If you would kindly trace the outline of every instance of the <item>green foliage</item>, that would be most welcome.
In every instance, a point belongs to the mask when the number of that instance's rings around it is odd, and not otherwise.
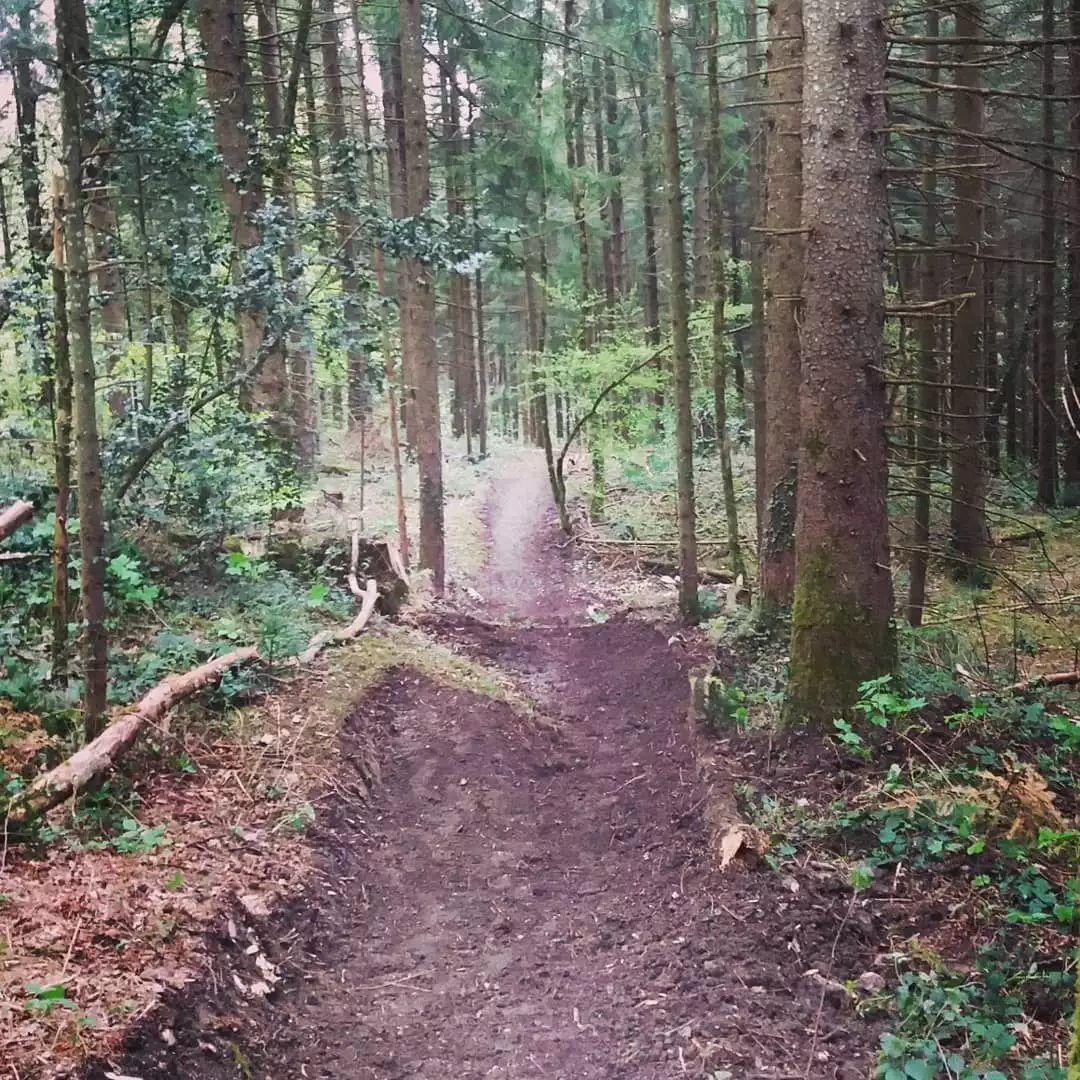
[[[148,580],[144,569],[136,556],[123,552],[110,559],[107,565],[107,572],[121,606],[134,607],[149,606],[160,596],[160,588]]]
[[[120,853],[141,855],[146,854],[158,847],[166,845],[170,842],[165,834],[165,825],[159,825],[152,827],[143,826],[136,818],[125,818],[121,824],[121,832],[110,841],[111,846]]]
[[[895,959],[901,967],[898,983],[888,995],[869,1001],[868,1008],[882,1008],[892,1015],[891,1030],[882,1036],[875,1076],[884,1080],[928,1080],[944,1076],[957,1080],[1007,1080],[1016,1064],[1010,1056],[1018,1040],[1014,1028],[1024,1022],[1023,991],[1039,980],[1038,974],[1028,974],[1003,985],[997,974],[996,959],[986,950],[980,950],[974,973],[966,974],[950,971],[938,963],[912,968],[912,959],[900,953]],[[1062,1080],[1064,1071],[1041,1059],[1022,1064],[1024,1080]]]
[[[63,984],[44,985],[30,980],[24,987],[28,997],[25,1007],[27,1011],[44,1015],[48,1015],[56,1009],[73,1009],[77,1007],[75,1002],[68,998]]]
[[[315,823],[316,817],[315,811],[310,803],[304,802],[280,817],[278,829],[284,829],[294,832],[303,832]]]

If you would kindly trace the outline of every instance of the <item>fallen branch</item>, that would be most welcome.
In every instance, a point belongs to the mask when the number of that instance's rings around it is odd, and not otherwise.
[[[27,501],[18,500],[0,513],[0,540],[6,539],[10,535],[21,525],[32,517],[34,510],[33,504]]]
[[[649,547],[667,549],[676,549],[679,545],[678,538],[664,539],[623,539],[596,537],[579,536],[575,539],[582,544],[597,546],[630,547]],[[698,549],[705,547],[713,548],[718,547],[727,548],[730,542],[725,539],[719,540],[700,539],[696,541]]]
[[[37,778],[30,786],[11,800],[7,814],[7,823],[18,825],[31,820],[64,802],[105,774],[134,743],[146,724],[160,722],[174,706],[199,691],[218,682],[228,670],[257,661],[260,657],[257,646],[248,646],[227,653],[185,673],[171,676],[159,683],[140,700],[135,710],[125,714],[59,766]],[[323,632],[315,636],[305,651],[288,662],[289,666],[300,667],[310,663],[328,644],[344,642],[356,637],[368,622],[374,610],[378,592],[376,580],[369,579],[363,595],[361,610],[353,621],[343,629]]]
[[[1042,687],[1049,688],[1068,685],[1075,685],[1080,684],[1080,670],[1054,673],[1026,678],[1005,688],[1006,691],[1019,693]]]
[[[355,638],[369,621],[378,599],[378,589],[376,579],[368,579],[360,611],[352,623],[340,630],[322,632],[314,637],[306,650],[288,663],[295,666],[303,666],[313,661],[327,644],[339,644]]]
[[[998,545],[1013,543],[1019,543],[1042,538],[1045,536],[1045,530],[1034,527],[1033,528],[1013,534],[1001,536],[997,541]]]
[[[258,658],[258,647],[249,646],[232,651],[188,672],[166,678],[143,697],[134,711],[125,714],[60,765],[39,777],[24,791],[12,800],[8,813],[9,822],[17,824],[30,820],[65,801],[77,791],[108,771],[116,760],[131,747],[145,724],[161,720],[175,704],[219,680],[230,669],[250,662]]]

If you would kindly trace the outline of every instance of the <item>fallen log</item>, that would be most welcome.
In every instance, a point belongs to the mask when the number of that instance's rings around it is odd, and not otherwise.
[[[0,512],[0,540],[6,539],[21,525],[32,517],[34,510],[33,504],[27,501],[19,500]]]
[[[1007,692],[1021,693],[1036,688],[1049,688],[1068,685],[1075,685],[1080,684],[1080,669],[1026,678],[1005,688]]]
[[[24,824],[64,802],[108,772],[136,740],[146,724],[160,722],[174,706],[199,691],[217,682],[228,670],[259,660],[258,646],[248,646],[227,653],[185,673],[167,677],[144,696],[133,711],[126,713],[60,765],[39,777],[9,802],[6,818],[7,825]],[[290,661],[289,666],[300,667],[310,663],[328,644],[345,642],[357,636],[368,622],[374,610],[378,595],[377,582],[368,579],[360,612],[348,626],[336,631],[325,631],[315,636],[305,651]]]
[[[638,564],[647,572],[653,574],[672,577],[678,577],[679,569],[675,563],[660,559],[644,557],[638,559]],[[698,580],[703,584],[733,584],[736,576],[727,570],[716,570],[698,566]]]

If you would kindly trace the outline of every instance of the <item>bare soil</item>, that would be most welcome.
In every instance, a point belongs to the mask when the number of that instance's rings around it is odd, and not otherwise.
[[[812,872],[787,878],[740,865],[720,874],[709,854],[701,818],[702,796],[687,735],[688,675],[701,643],[669,640],[676,630],[619,616],[596,624],[584,613],[589,598],[572,578],[550,514],[542,462],[525,458],[497,479],[488,518],[489,568],[475,582],[478,612],[447,611],[426,619],[427,632],[509,672],[553,723],[539,723],[486,696],[444,686],[407,669],[396,669],[357,704],[343,732],[344,761],[367,773],[374,746],[382,779],[369,805],[330,800],[313,833],[321,869],[285,912],[262,919],[240,912],[222,932],[212,980],[140,1025],[126,1057],[90,1070],[93,1080],[106,1076],[358,1080],[521,1078],[661,1080],[670,1077],[865,1077],[871,1070],[875,1032],[807,972],[853,978],[873,964],[876,929],[863,914],[853,917],[849,888]],[[235,988],[255,977],[248,927],[284,977],[267,999],[252,999]]]

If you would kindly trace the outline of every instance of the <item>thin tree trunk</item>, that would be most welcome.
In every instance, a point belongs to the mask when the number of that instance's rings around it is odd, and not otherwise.
[[[602,226],[601,259],[604,294],[604,313],[603,324],[608,335],[614,328],[614,311],[616,294],[612,247],[612,230],[610,200],[603,197],[600,206],[600,214]],[[601,180],[609,173],[606,157],[607,144],[604,129],[606,107],[603,82],[603,66],[598,58],[594,61],[593,76],[593,107],[595,156],[597,173]]]
[[[1056,261],[1055,156],[1052,148],[1055,140],[1053,95],[1055,90],[1055,46],[1053,42],[1055,15],[1053,0],[1043,0],[1042,34],[1044,41],[1042,48],[1042,129],[1043,153],[1040,250],[1039,345],[1036,406],[1039,416],[1037,499],[1042,506],[1051,507],[1056,504],[1058,475],[1057,372],[1057,342],[1055,321]]]
[[[918,374],[916,448],[914,516],[907,611],[907,620],[911,626],[920,626],[925,605],[930,533],[931,460],[936,444],[931,428],[939,407],[936,383],[940,382],[937,359],[937,320],[928,317],[918,320]],[[938,142],[932,138],[927,145],[921,184],[923,200],[921,240],[924,250],[921,256],[920,297],[925,304],[939,299],[939,261],[934,249],[937,241],[938,221],[937,170]],[[932,42],[926,47],[927,79],[931,82],[938,82],[940,49],[936,41],[940,32],[940,13],[932,7],[926,14],[926,36]],[[926,93],[924,108],[930,124],[936,123],[940,112],[939,91],[932,89]]]
[[[796,584],[784,718],[789,724],[805,721],[826,725],[850,712],[864,680],[892,671],[896,648],[891,629],[893,603],[888,540],[884,335],[885,105],[885,0],[808,0],[804,10],[806,83],[803,112],[803,224],[807,230],[802,328],[801,431],[796,539]]]
[[[380,52],[380,66],[387,162],[387,184],[390,213],[395,219],[408,217],[406,202],[407,167],[402,78],[401,43],[399,38],[383,43]],[[411,365],[415,350],[410,341],[412,327],[405,318],[400,318],[401,358],[400,380],[402,391],[401,409],[407,445],[414,450],[417,446],[415,416],[416,381]],[[408,269],[404,259],[398,259],[396,269],[399,316],[409,290]]]
[[[317,451],[317,431],[313,376],[314,359],[310,343],[310,329],[297,315],[300,305],[295,268],[301,261],[296,229],[297,201],[292,172],[290,145],[295,119],[295,96],[291,100],[293,114],[289,116],[289,102],[282,100],[281,87],[283,78],[277,0],[256,0],[260,42],[259,51],[265,104],[269,129],[273,140],[271,189],[274,200],[286,212],[289,223],[283,234],[280,262],[286,300],[294,325],[287,336],[286,357],[289,375],[286,398],[291,408],[297,455],[300,466],[310,474],[314,468]],[[306,38],[311,16],[311,0],[304,0],[297,32],[305,38],[296,44],[302,54],[307,48]],[[290,85],[301,74],[297,71],[289,74]]]
[[[320,9],[323,19],[321,46],[328,133],[331,150],[332,172],[337,189],[336,210],[337,250],[347,344],[346,349],[347,427],[350,431],[359,429],[368,409],[366,359],[359,337],[363,323],[361,248],[356,210],[357,196],[346,117],[338,29],[338,16],[335,0],[321,0]]]
[[[64,183],[58,178],[53,200],[53,259],[52,270],[54,326],[53,373],[55,392],[54,425],[54,452],[55,510],[52,568],[50,679],[55,688],[65,689],[68,681],[68,626],[71,616],[68,574],[69,537],[68,520],[71,498],[72,457],[73,385],[69,347],[64,229],[65,208]]]
[[[76,60],[86,39],[86,15],[81,0],[60,0],[55,6],[58,57],[60,70],[60,103],[65,181],[66,218],[64,229],[74,425],[76,444],[82,618],[84,626],[82,648],[84,689],[83,713],[86,738],[92,739],[103,729],[107,700],[108,658],[104,585],[105,578],[104,523],[92,339],[83,160],[90,148],[83,145],[82,123],[86,113],[88,70]]]
[[[800,114],[799,100],[802,94],[802,5],[799,0],[778,0],[769,7],[767,65],[774,73],[768,79],[769,100],[776,103],[767,112],[767,199],[764,253],[766,291],[765,300],[766,442],[764,489],[767,499],[760,557],[760,597],[762,614],[768,619],[791,607],[795,581],[795,531],[798,477],[799,431],[800,341],[799,329],[804,257],[801,211],[802,186]]]
[[[727,381],[727,366],[725,320],[726,283],[722,210],[723,145],[721,130],[721,104],[718,57],[719,33],[719,0],[712,0],[708,7],[707,60],[708,98],[709,103],[707,133],[707,183],[709,195],[708,213],[711,245],[709,264],[711,268],[713,375],[714,404],[729,550],[728,556],[730,569],[737,576],[744,572],[739,533],[738,511],[735,495],[726,403]]]
[[[612,51],[607,49],[604,56],[604,88],[608,173],[611,185],[609,199],[610,212],[609,221],[611,233],[611,271],[615,296],[621,298],[626,288],[626,264],[624,210],[622,184],[623,160],[618,137],[618,89],[615,63]],[[614,28],[617,23],[614,0],[601,0],[601,14],[604,25]]]
[[[711,280],[709,266],[710,236],[709,210],[710,204],[707,175],[707,119],[698,105],[697,96],[690,92],[687,96],[690,115],[691,182],[691,239],[690,274],[693,302],[701,302],[707,299]],[[689,7],[689,21],[688,32],[690,59],[690,87],[700,86],[705,74],[705,53],[701,47],[703,23],[701,18],[703,5],[693,2]]]
[[[583,92],[574,57],[576,14],[576,0],[564,0],[564,33],[565,37],[564,60],[564,130],[567,164],[570,176],[570,202],[577,235],[581,301],[580,344],[584,350],[592,345],[592,326],[589,237],[581,172],[586,164],[585,160],[582,124],[584,103],[581,99]]]
[[[14,257],[10,227],[6,193],[6,181],[2,171],[0,171],[0,243],[2,241],[4,266],[10,271],[14,264]]]
[[[486,347],[483,277],[481,269],[478,265],[474,273],[472,293],[475,306],[475,328],[474,347],[477,376],[476,427],[480,459],[486,458],[488,451],[488,367]],[[469,147],[473,238],[476,249],[480,249],[480,238],[479,205],[480,201],[476,146],[476,121],[470,104]],[[541,233],[541,251],[545,250],[543,237]],[[546,253],[543,261],[546,269]]]
[[[1064,394],[1066,405],[1064,431],[1065,451],[1063,461],[1063,500],[1070,505],[1080,505],[1080,108],[1075,103],[1070,107],[1068,131],[1072,177],[1068,184],[1067,194],[1069,213],[1069,294],[1067,354],[1067,376]],[[1069,32],[1072,39],[1068,48],[1070,94],[1080,98],[1080,0],[1069,0]]]
[[[759,110],[755,108],[745,114],[748,136],[747,159],[747,186],[748,192],[751,322],[747,335],[753,379],[753,418],[755,461],[755,504],[758,550],[763,547],[767,485],[766,457],[768,440],[767,399],[766,395],[767,375],[764,341],[765,314],[762,234],[766,176],[766,137]],[[744,0],[744,14],[748,92],[753,99],[761,95],[757,0]]]
[[[978,136],[983,129],[981,49],[977,42],[982,33],[982,13],[979,0],[965,0],[954,7],[957,44],[954,82],[965,89],[954,95],[954,123],[959,130],[974,133],[972,138],[957,138],[954,226],[958,251],[954,259],[957,286],[974,297],[961,302],[953,320],[951,413],[952,417],[952,495],[950,517],[955,569],[959,576],[972,576],[976,567],[985,561],[989,540],[985,514],[987,478],[983,441],[984,394],[979,387],[983,309],[982,266],[976,255],[982,239],[982,152]]]
[[[668,225],[671,318],[672,324],[674,389],[676,412],[676,454],[680,581],[679,586],[679,609],[687,620],[696,621],[699,615],[693,460],[693,421],[691,403],[691,372],[689,338],[689,302],[686,277],[686,263],[676,98],[676,80],[673,56],[670,0],[657,0],[657,25],[662,83],[662,121]]]
[[[420,526],[420,564],[432,571],[435,594],[442,595],[445,583],[442,462],[438,370],[434,338],[434,301],[430,268],[422,260],[412,257],[404,259],[408,286],[402,313],[403,323],[407,321],[411,330],[408,339],[413,350],[411,366],[416,385],[416,433],[419,464]],[[424,61],[420,0],[399,0],[403,113],[405,131],[406,209],[409,216],[422,215],[429,203],[428,136],[423,87]]]
[[[308,145],[308,153],[311,169],[312,201],[314,210],[321,211],[325,203],[325,194],[322,173],[321,135],[317,112],[317,102],[311,53],[306,49],[301,54],[302,72],[304,87],[306,132]],[[324,253],[326,245],[320,232],[319,251]]]
[[[1005,350],[1008,357],[1001,388],[1002,408],[1005,419],[1005,451],[1009,462],[1015,462],[1017,455],[1017,371],[1020,366],[1021,341],[1018,332],[1017,319],[1020,302],[1018,264],[1011,260],[1006,267],[1006,292],[1004,310],[1004,322]],[[1080,315],[1080,302],[1076,309]]]

